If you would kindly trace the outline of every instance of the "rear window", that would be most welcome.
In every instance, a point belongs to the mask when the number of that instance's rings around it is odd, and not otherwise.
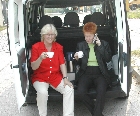
[[[102,8],[102,4],[98,5],[86,6],[75,6],[71,7],[59,8],[44,8],[44,14],[49,16],[52,17],[57,16],[61,18],[62,22],[63,23],[64,23],[64,19],[65,15],[69,12],[76,12],[78,14],[79,18],[79,26],[82,26],[83,24],[84,17],[87,15],[90,15],[94,13],[95,12],[101,12],[101,13],[103,12]]]

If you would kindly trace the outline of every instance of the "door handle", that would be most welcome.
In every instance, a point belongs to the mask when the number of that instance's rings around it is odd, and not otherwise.
[[[26,71],[26,63],[23,63],[21,66],[22,72],[25,73]],[[13,67],[11,63],[11,69],[14,68],[19,68],[19,64],[14,66]]]
[[[11,68],[19,68],[19,65],[16,65],[12,67],[12,63],[11,66]]]

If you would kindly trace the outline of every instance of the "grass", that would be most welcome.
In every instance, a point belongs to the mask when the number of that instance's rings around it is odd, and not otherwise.
[[[127,14],[128,19],[140,19],[140,8],[132,11],[130,10]]]
[[[132,56],[139,57],[140,57],[140,48],[137,50],[131,51]]]
[[[7,26],[0,26],[0,31],[1,31],[7,28]]]
[[[129,20],[130,19],[140,19],[140,12],[128,12],[127,16]]]

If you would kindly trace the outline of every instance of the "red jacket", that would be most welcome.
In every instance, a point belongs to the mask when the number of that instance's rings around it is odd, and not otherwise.
[[[54,54],[53,58],[49,58],[43,59],[38,69],[34,70],[32,77],[32,83],[36,82],[34,81],[44,82],[48,83],[55,87],[57,87],[62,79],[62,74],[60,69],[60,65],[65,63],[63,51],[63,46],[62,46],[56,42],[55,41],[52,45],[51,51],[55,53]],[[43,42],[39,42],[35,44],[32,47],[31,53],[31,57],[30,62],[36,61],[41,54],[43,52],[47,52],[47,48],[46,50],[45,45]]]

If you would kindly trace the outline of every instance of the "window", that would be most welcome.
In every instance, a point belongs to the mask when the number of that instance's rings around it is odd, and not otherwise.
[[[79,26],[82,26],[83,24],[84,17],[87,15],[93,14],[95,12],[103,12],[102,8],[102,4],[98,4],[100,5],[85,6],[76,6],[61,8],[44,8],[44,14],[49,16],[52,17],[56,16],[60,17],[63,23],[64,23],[64,19],[65,15],[69,12],[76,12],[78,14],[80,22],[79,21]]]

